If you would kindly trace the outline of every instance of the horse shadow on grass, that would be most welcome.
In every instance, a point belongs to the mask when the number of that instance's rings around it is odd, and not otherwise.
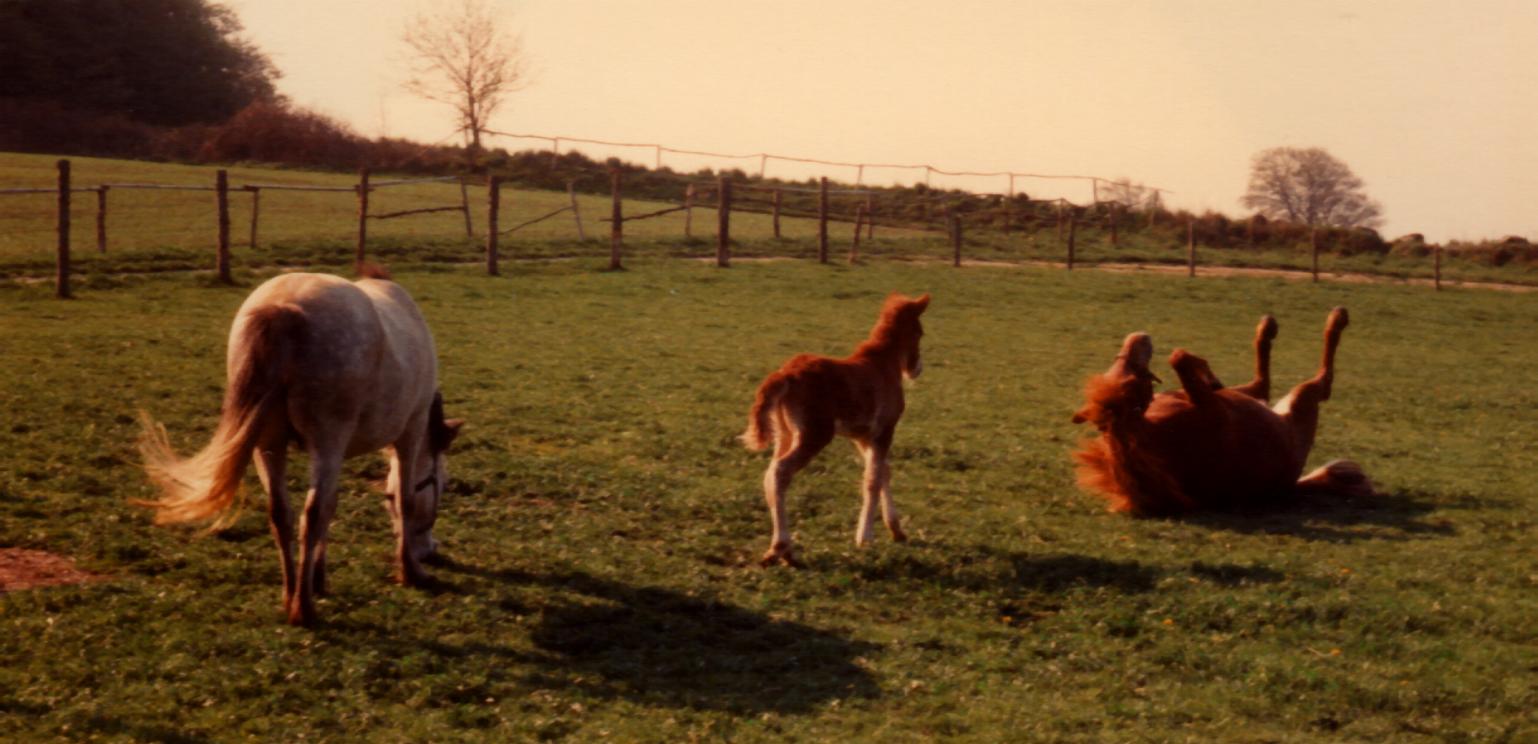
[[[576,685],[595,696],[626,699],[648,705],[729,711],[736,714],[800,714],[820,709],[830,700],[879,697],[878,681],[862,665],[861,657],[878,652],[878,645],[718,601],[663,588],[631,585],[579,572],[536,575],[516,571],[490,570],[455,562],[445,566],[443,570],[520,587],[543,590],[538,607],[519,606],[518,599],[501,599],[505,609],[524,611],[536,618],[529,637],[538,652],[504,654],[557,672],[538,682],[543,686]]]
[[[1345,543],[1369,540],[1401,541],[1451,536],[1457,532],[1450,520],[1428,516],[1444,506],[1434,494],[1411,490],[1399,490],[1363,498],[1335,499],[1311,498],[1299,504],[1261,511],[1205,513],[1183,517],[1181,521],[1213,529],[1249,534],[1281,534],[1319,542]],[[1481,501],[1473,504],[1461,504],[1461,508],[1483,508],[1496,505],[1492,502]]]

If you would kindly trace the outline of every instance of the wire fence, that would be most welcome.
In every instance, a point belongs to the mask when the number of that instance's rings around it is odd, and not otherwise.
[[[1072,269],[1087,262],[1183,263],[1190,277],[1209,265],[1264,265],[1221,248],[1188,217],[1181,225],[1171,213],[1109,201],[1080,205],[1061,199],[901,192],[836,186],[824,177],[813,187],[757,183],[732,177],[686,180],[676,198],[657,199],[655,183],[643,184],[646,199],[626,199],[621,168],[610,169],[610,198],[578,193],[571,181],[564,192],[520,190],[502,197],[501,180],[459,177],[375,179],[363,169],[352,184],[231,180],[226,170],[216,170],[214,184],[106,180],[89,186],[73,182],[68,161],[58,161],[55,187],[28,185],[0,189],[0,276],[37,276],[47,243],[52,243],[58,294],[69,296],[69,276],[78,262],[99,273],[139,269],[126,255],[156,269],[206,267],[210,253],[219,278],[229,282],[233,247],[244,248],[240,260],[254,265],[332,263],[346,259],[337,248],[351,242],[354,262],[383,247],[396,257],[433,261],[485,261],[488,273],[496,274],[502,252],[548,257],[550,241],[572,246],[566,255],[591,255],[588,240],[608,227],[611,267],[622,268],[627,238],[665,242],[664,255],[702,255],[705,239],[714,236],[716,263],[728,267],[735,253],[813,258],[825,264],[846,247],[850,264],[878,254],[943,257],[959,267],[965,261],[1051,262]],[[1301,253],[1289,247],[1276,263],[1320,275],[1353,270],[1343,258],[1322,252],[1315,232]],[[1435,246],[1412,269],[1440,290],[1443,255]],[[1137,247],[1124,250],[1120,241],[1134,231],[1142,236]],[[1252,220],[1248,258],[1259,257]]]
[[[1101,185],[1115,185],[1121,180],[1089,175],[1053,174],[1007,170],[972,171],[943,168],[924,163],[866,163],[793,156],[762,152],[746,154],[725,153],[673,147],[657,143],[633,143],[559,135],[515,133],[485,130],[486,134],[510,139],[546,141],[550,143],[552,157],[560,155],[562,143],[592,145],[629,150],[649,150],[652,155],[652,167],[658,170],[664,168],[665,155],[680,155],[717,160],[757,162],[757,176],[761,179],[768,176],[770,164],[774,162],[816,166],[841,170],[836,176],[846,175],[852,170],[856,186],[864,184],[867,170],[890,170],[914,172],[923,176],[913,179],[929,188],[935,175],[964,178],[996,179],[1003,188],[979,190],[975,193],[1014,196],[1017,192],[1017,181],[1024,180],[1075,181],[1089,186],[1090,203],[1101,202]],[[1173,190],[1149,186],[1139,186],[1148,194],[1175,194]]]

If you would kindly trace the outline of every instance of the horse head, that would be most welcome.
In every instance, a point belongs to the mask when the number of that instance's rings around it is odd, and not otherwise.
[[[920,317],[927,308],[932,297],[927,293],[917,298],[909,298],[894,292],[886,301],[878,328],[885,326],[890,339],[899,351],[903,375],[909,379],[916,379],[922,374],[923,368],[920,349],[920,342],[923,335],[923,329]]]
[[[436,554],[438,543],[431,532],[447,481],[447,451],[465,423],[462,419],[445,419],[441,393],[435,392],[429,411],[425,447],[418,448],[418,455],[412,472],[422,474],[412,488],[412,496],[415,502],[421,527],[412,537],[412,549],[420,559]]]
[[[1146,332],[1135,332],[1127,336],[1115,361],[1105,373],[1093,376],[1086,382],[1086,404],[1072,418],[1073,423],[1091,423],[1104,432],[1117,423],[1124,423],[1142,417],[1153,397],[1153,383],[1162,381],[1149,368],[1153,350],[1151,338]]]

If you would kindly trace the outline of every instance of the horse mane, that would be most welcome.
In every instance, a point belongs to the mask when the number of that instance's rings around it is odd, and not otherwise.
[[[373,262],[364,261],[357,264],[356,271],[359,279],[369,279],[393,281],[393,277],[386,268]]]
[[[910,298],[894,291],[886,299],[879,317],[863,347],[886,347],[898,341],[902,334],[908,332],[914,319],[918,317],[928,305],[930,296],[926,295],[916,298]]]
[[[1139,447],[1136,439],[1117,429],[1118,418],[1134,406],[1147,405],[1138,388],[1150,384],[1136,377],[1115,378],[1107,374],[1096,374],[1087,379],[1085,385],[1086,404],[1073,416],[1076,423],[1091,422],[1099,429],[1099,435],[1083,441],[1073,456],[1077,463],[1077,481],[1081,488],[1100,494],[1109,500],[1111,511],[1132,513],[1145,516],[1178,513],[1193,507],[1195,503],[1157,461]]]

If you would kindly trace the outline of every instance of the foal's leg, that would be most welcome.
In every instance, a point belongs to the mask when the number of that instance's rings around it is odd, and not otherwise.
[[[269,499],[269,520],[272,534],[278,549],[283,583],[283,604],[286,609],[292,600],[296,587],[296,576],[293,553],[294,532],[293,511],[287,498],[286,467],[286,442],[277,442],[257,448],[254,458],[257,472]]]
[[[894,542],[906,542],[907,538],[900,525],[900,516],[890,493],[890,479],[889,454],[895,430],[895,424],[876,439],[874,448],[879,484],[883,520]]]
[[[765,566],[780,562],[796,567],[800,566],[793,553],[785,507],[785,495],[795,474],[804,468],[834,437],[834,426],[832,422],[815,419],[796,421],[793,416],[786,427],[777,429],[777,454],[766,470],[764,478],[765,496],[773,524],[771,546],[760,561]],[[793,436],[794,444],[785,444]]]
[[[856,546],[863,546],[871,540],[875,513],[882,488],[881,462],[877,457],[874,442],[855,439],[854,443],[864,462],[864,471],[862,485],[862,504],[855,536]]]
[[[323,554],[323,547],[336,507],[336,493],[340,475],[343,450],[341,446],[324,446],[311,443],[309,472],[311,485],[300,521],[300,556],[297,592],[288,604],[288,620],[293,625],[311,625],[316,618],[314,603],[316,583],[316,571]]]
[[[1254,341],[1255,355],[1255,378],[1248,384],[1231,389],[1262,401],[1268,401],[1270,396],[1270,359],[1272,343],[1277,333],[1278,325],[1274,318],[1269,314],[1262,317],[1257,327]]]
[[[1334,369],[1334,356],[1342,335],[1349,322],[1347,310],[1343,307],[1336,307],[1330,314],[1326,323],[1324,349],[1320,368],[1314,377],[1293,388],[1289,394],[1275,405],[1273,410],[1284,418],[1293,429],[1295,440],[1299,446],[1299,456],[1305,458],[1311,449],[1317,429],[1319,404],[1331,397]]]

